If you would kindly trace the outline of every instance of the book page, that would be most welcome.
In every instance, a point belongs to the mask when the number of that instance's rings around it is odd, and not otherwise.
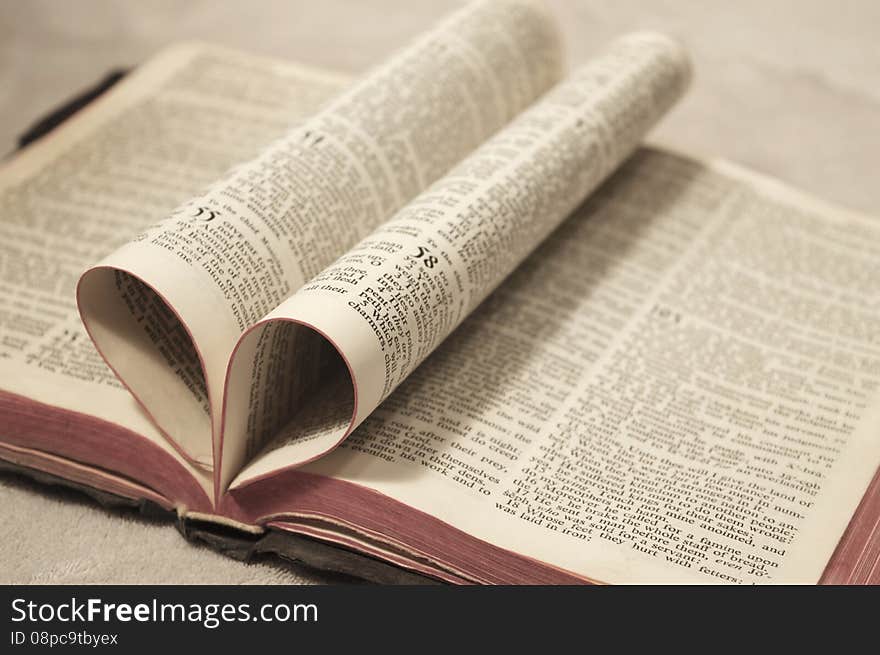
[[[189,200],[85,274],[79,286],[80,313],[98,349],[159,425],[189,456],[208,466],[211,462],[213,435],[219,441],[223,390],[228,360],[239,336],[342,253],[436,179],[553,85],[561,76],[561,43],[551,16],[533,0],[485,0],[467,6],[327,104],[309,120],[291,130],[250,161],[236,167],[204,193]],[[279,389],[279,396],[296,395],[295,389]]]
[[[0,390],[99,418],[134,431],[177,458],[181,458],[98,356],[78,317],[74,295],[76,280],[84,269],[221,175],[234,162],[247,158],[316,108],[344,84],[341,78],[305,68],[201,45],[184,45],[167,49],[126,77],[115,88],[6,163],[0,176]],[[212,488],[211,478],[192,470],[206,488]]]
[[[425,512],[486,541],[597,581],[611,583],[815,583],[821,574],[880,461],[880,300],[876,284],[880,271],[880,225],[810,200],[777,184],[750,177],[729,166],[702,162],[656,149],[642,149],[490,296],[338,449],[303,470],[361,484]]]
[[[247,483],[284,467],[309,461],[329,450],[360,424],[569,213],[635,149],[646,133],[682,95],[689,81],[689,60],[680,45],[660,34],[640,33],[618,39],[606,52],[573,74],[404,209],[310,281],[244,338],[231,366],[226,401],[222,485],[250,458],[235,484]],[[273,399],[278,387],[298,385],[298,400],[281,409]]]

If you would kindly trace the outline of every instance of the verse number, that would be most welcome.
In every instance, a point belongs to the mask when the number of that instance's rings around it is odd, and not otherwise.
[[[201,206],[203,207],[197,207],[194,214],[193,213],[193,218],[198,218],[206,222],[210,222],[220,215],[220,212],[211,209],[207,207]]]
[[[672,322],[679,325],[683,320],[682,314],[662,305],[655,305],[651,310],[654,315],[663,320]]]
[[[432,268],[439,263],[439,259],[436,256],[432,255],[428,249],[422,246],[420,246],[417,253],[413,256],[417,259],[421,259],[424,266],[428,268]]]

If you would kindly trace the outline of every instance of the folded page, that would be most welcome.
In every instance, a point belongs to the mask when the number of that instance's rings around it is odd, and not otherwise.
[[[433,186],[307,284],[244,336],[230,366],[223,441],[221,484],[226,485],[245,462],[250,461],[235,483],[252,481],[284,467],[309,461],[328,451],[359,425],[572,210],[633,152],[648,131],[684,93],[690,78],[689,60],[680,45],[660,34],[639,33],[617,40],[608,51],[572,75]]]
[[[86,273],[78,286],[81,315],[100,352],[165,433],[193,460],[211,466],[214,434],[218,436],[225,371],[238,336],[511,119],[556,82],[561,75],[561,46],[555,25],[541,5],[527,0],[491,0],[468,6],[363,79],[247,163],[239,166],[201,195],[181,205],[166,220],[149,229]]]

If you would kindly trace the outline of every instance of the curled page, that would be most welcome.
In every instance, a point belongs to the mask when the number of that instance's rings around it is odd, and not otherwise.
[[[77,289],[81,316],[98,350],[171,441],[189,460],[211,467],[215,459],[223,386],[229,357],[240,335],[435,180],[552,86],[562,75],[561,42],[553,21],[540,4],[529,0],[490,0],[469,5],[328,104],[323,110],[279,139],[254,160],[233,169],[224,179],[85,273]]]
[[[310,461],[337,445],[387,397],[440,343],[588,194],[633,151],[654,123],[677,101],[689,83],[690,65],[682,47],[663,36],[649,33],[626,36],[613,44],[607,52],[571,76],[397,214],[319,274],[243,336],[229,367],[222,448],[221,487],[245,485],[280,469]]]

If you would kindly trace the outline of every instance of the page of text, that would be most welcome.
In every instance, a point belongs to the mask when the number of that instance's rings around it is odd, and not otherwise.
[[[880,256],[880,227],[807,201],[789,191],[662,151],[643,149],[542,246],[336,450],[305,469],[357,482],[430,513],[480,538],[602,582],[816,583],[880,461],[880,397],[880,300],[876,286]]]
[[[166,449],[171,447],[96,352],[77,315],[74,285],[83,270],[220,176],[234,162],[245,159],[314,110],[341,87],[344,80],[320,72],[205,46],[172,47],[127,76],[116,88],[7,163],[0,174],[0,384],[4,390],[67,409],[90,414],[134,430]]]

